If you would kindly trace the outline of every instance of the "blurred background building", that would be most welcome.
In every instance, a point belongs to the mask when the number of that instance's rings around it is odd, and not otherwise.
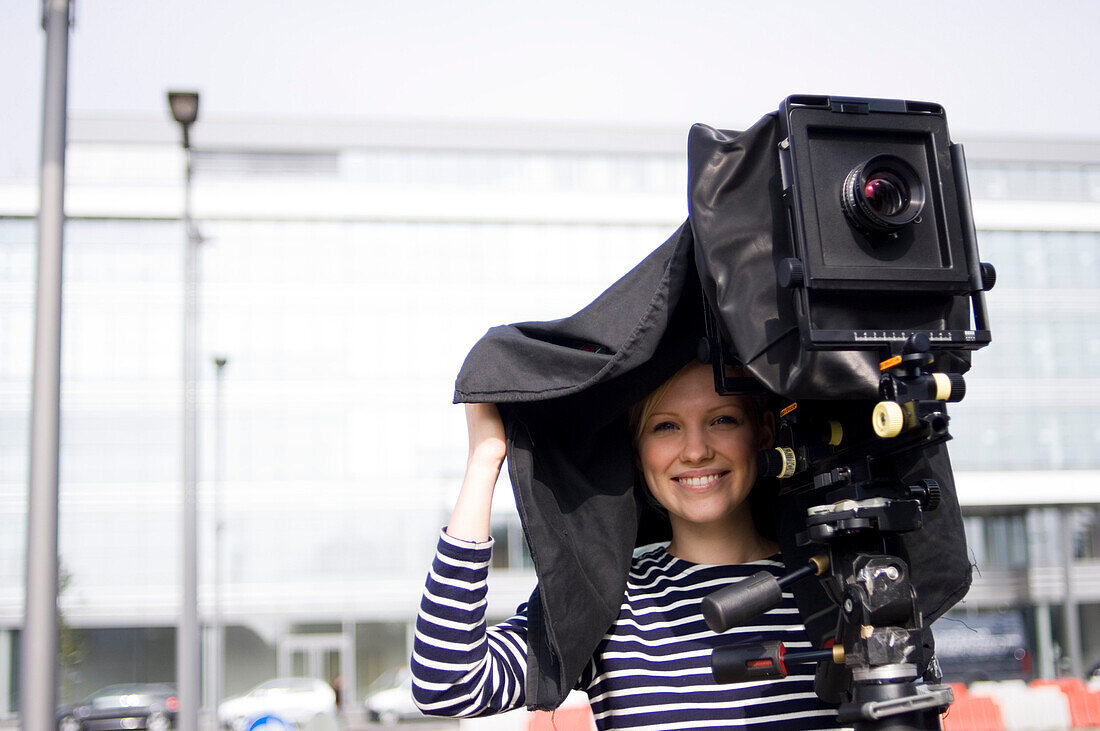
[[[567,125],[234,121],[210,119],[195,127],[194,215],[201,234],[200,591],[208,676],[216,612],[226,629],[225,695],[280,674],[313,676],[342,685],[344,702],[353,707],[407,661],[420,587],[465,466],[465,431],[461,409],[450,404],[454,378],[468,349],[491,324],[566,316],[584,305],[670,235],[686,214],[685,129]],[[183,248],[182,153],[170,119],[77,117],[70,122],[66,237],[60,517],[63,632],[62,698],[72,700],[111,682],[172,679],[179,598],[180,381]],[[976,571],[974,588],[954,615],[1012,614],[1024,623],[1034,673],[1052,676],[1069,668],[1064,605],[1080,620],[1082,666],[1100,662],[1100,278],[1100,141],[965,139],[982,258],[997,265],[998,284],[988,297],[995,344],[975,354],[966,400],[953,408],[951,451]],[[37,188],[33,176],[8,176],[0,191],[0,717],[15,712],[22,601]],[[505,478],[501,477],[490,613],[501,618],[527,597],[535,582]],[[226,357],[219,400],[215,398],[216,357]]]

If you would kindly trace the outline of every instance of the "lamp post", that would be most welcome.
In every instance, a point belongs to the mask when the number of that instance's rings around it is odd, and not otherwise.
[[[199,663],[200,638],[198,614],[197,527],[197,391],[198,244],[201,238],[193,225],[191,211],[192,152],[188,130],[198,117],[199,97],[197,92],[169,91],[167,96],[172,117],[181,126],[185,163],[184,202],[182,216],[185,232],[184,281],[183,384],[183,470],[182,579],[181,611],[177,637],[177,683],[180,702],[177,727],[183,731],[197,731],[201,675]]]
[[[223,526],[222,508],[224,468],[224,422],[223,383],[224,369],[228,362],[228,358],[224,356],[215,356],[213,360],[216,369],[215,392],[215,464],[213,509],[214,525],[214,576],[213,629],[214,640],[213,677],[212,681],[213,695],[212,705],[216,724],[222,694],[224,662],[224,644],[221,602]]]
[[[58,561],[57,538],[58,512],[62,281],[62,252],[63,248],[68,49],[71,14],[70,0],[42,0],[42,17],[47,36],[44,80],[35,311],[34,370],[32,391],[27,520],[25,601],[20,670],[20,712],[24,729],[43,729],[55,727],[58,666]]]

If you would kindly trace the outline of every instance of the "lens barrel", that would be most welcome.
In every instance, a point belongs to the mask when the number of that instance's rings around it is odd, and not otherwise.
[[[894,232],[913,222],[922,212],[926,197],[925,186],[911,165],[900,158],[892,155],[878,155],[852,169],[847,176],[842,187],[841,203],[846,216],[859,229],[864,232],[885,234]]]

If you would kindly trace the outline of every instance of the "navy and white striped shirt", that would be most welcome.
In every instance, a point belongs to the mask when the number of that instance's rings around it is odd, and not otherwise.
[[[777,557],[741,565],[701,565],[678,559],[661,547],[634,558],[619,616],[600,643],[576,686],[587,692],[599,729],[696,729],[747,728],[776,731],[837,728],[836,709],[819,700],[813,690],[814,665],[789,666],[787,678],[720,685],[711,677],[711,652],[717,647],[737,642],[782,641],[790,651],[810,647],[791,594],[784,592],[782,604],[747,624],[720,635],[707,628],[699,604],[711,592],[765,569],[782,576],[783,566]],[[425,713],[446,716],[478,716],[523,707],[526,660],[526,604],[511,619],[488,629],[485,622],[487,579],[492,542],[473,544],[443,534],[428,579],[417,622],[412,661],[414,699]]]

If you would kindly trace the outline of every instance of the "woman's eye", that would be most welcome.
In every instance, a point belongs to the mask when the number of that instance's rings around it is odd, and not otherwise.
[[[716,418],[713,423],[716,425],[736,425],[740,423],[740,421],[737,417],[730,415],[723,415]]]
[[[664,421],[665,422],[660,422],[654,425],[652,430],[653,432],[672,431],[677,427],[672,422]]]

